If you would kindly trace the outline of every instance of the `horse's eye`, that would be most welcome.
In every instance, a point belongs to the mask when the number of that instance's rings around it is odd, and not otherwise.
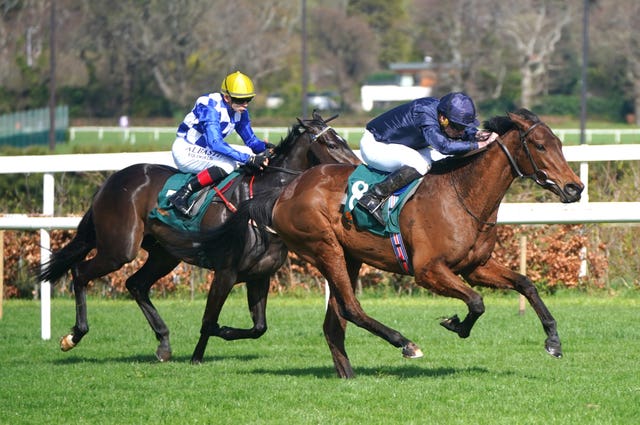
[[[545,149],[544,145],[543,145],[539,143],[535,143],[534,145],[537,150],[542,152],[546,150]]]

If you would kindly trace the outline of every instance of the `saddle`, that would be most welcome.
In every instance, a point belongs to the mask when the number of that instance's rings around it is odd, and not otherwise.
[[[415,180],[399,190],[389,197],[382,207],[382,212],[386,225],[382,226],[368,211],[357,203],[358,199],[372,186],[383,180],[388,174],[372,169],[363,164],[357,167],[349,177],[346,196],[344,206],[344,215],[349,221],[354,222],[357,226],[370,232],[382,236],[386,236],[400,232],[399,223],[399,215],[402,208],[406,202],[413,194],[422,179]]]
[[[388,237],[399,265],[406,274],[413,275],[413,269],[400,232],[399,217],[402,208],[414,193],[422,178],[415,180],[397,191],[388,198],[382,207],[382,214],[386,224],[382,226],[368,211],[357,203],[358,199],[373,185],[383,180],[388,174],[370,168],[363,164],[357,167],[349,177],[343,213],[347,220],[354,223],[357,227],[378,235]]]
[[[189,231],[199,231],[201,226],[201,222],[206,212],[212,203],[217,202],[225,202],[230,208],[234,208],[228,201],[220,196],[227,192],[231,193],[241,181],[242,172],[234,171],[215,186],[208,186],[193,194],[189,201],[194,203],[190,217],[182,214],[173,207],[168,200],[168,198],[190,180],[195,174],[183,173],[177,173],[170,177],[158,194],[157,207],[152,210],[149,214],[149,219],[156,219],[169,226],[180,230]]]

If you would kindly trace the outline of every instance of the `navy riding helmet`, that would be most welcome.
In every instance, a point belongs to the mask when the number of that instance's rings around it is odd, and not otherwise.
[[[475,106],[471,98],[463,92],[453,92],[442,97],[437,108],[438,112],[447,117],[449,121],[467,127],[474,126],[478,126],[479,122],[476,117],[476,111]]]

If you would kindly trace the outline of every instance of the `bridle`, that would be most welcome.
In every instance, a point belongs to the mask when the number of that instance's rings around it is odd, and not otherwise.
[[[496,141],[506,156],[512,168],[520,178],[528,178],[532,180],[542,187],[545,188],[558,185],[553,181],[549,180],[547,172],[539,168],[532,156],[528,145],[527,136],[537,127],[543,122],[536,122],[525,131],[519,130],[519,134],[520,142],[524,149],[526,155],[533,169],[533,173],[529,174],[524,174],[520,169],[512,155],[500,137],[497,138]],[[483,221],[468,208],[458,190],[453,179],[452,173],[450,173],[451,183],[455,191],[459,202],[468,214],[475,219],[478,223],[489,226],[495,226],[498,222],[491,222]]]
[[[511,166],[519,178],[529,178],[544,188],[555,185],[557,186],[555,182],[549,180],[547,172],[539,168],[531,154],[527,140],[527,136],[537,127],[543,123],[537,122],[532,125],[525,131],[519,130],[519,135],[520,141],[524,149],[526,155],[533,169],[533,173],[526,175],[521,171],[513,157],[499,136],[496,141],[499,145],[509,160]]]
[[[326,120],[323,120],[324,127],[318,132],[314,134],[311,130],[313,127],[305,125],[300,119],[299,121],[302,128],[301,133],[307,133],[309,137],[311,143],[314,143],[321,137],[326,133],[331,130],[337,134],[333,128],[326,124],[330,121],[336,118],[338,116],[336,115]],[[303,171],[297,170],[292,170],[287,168],[269,165],[266,168],[271,170],[283,172],[295,175],[300,175]]]

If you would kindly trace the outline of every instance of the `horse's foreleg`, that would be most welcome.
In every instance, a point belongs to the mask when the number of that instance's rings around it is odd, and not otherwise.
[[[243,329],[224,326],[220,327],[216,335],[226,340],[247,339],[256,339],[262,336],[267,331],[266,314],[266,307],[270,281],[269,275],[265,275],[257,279],[249,280],[246,284],[248,305],[253,324],[253,327],[249,329]]]
[[[456,333],[461,338],[467,338],[470,334],[471,330],[478,319],[485,311],[484,303],[481,296],[466,284],[444,264],[429,264],[421,267],[416,267],[415,279],[417,284],[430,290],[439,295],[460,299],[467,305],[468,312],[465,318],[461,322],[457,315],[444,319],[441,323],[442,326],[451,331]]]
[[[561,343],[557,331],[557,325],[554,318],[540,297],[536,288],[530,279],[505,267],[491,258],[486,264],[477,268],[466,277],[471,284],[500,289],[512,289],[523,295],[528,301],[538,316],[542,324],[544,330],[547,336],[545,343],[545,349],[551,355],[557,358],[562,357],[562,352]]]
[[[157,247],[154,249],[148,249],[149,255],[144,265],[135,273],[127,279],[126,286],[153,330],[159,343],[156,352],[157,359],[162,362],[170,360],[172,353],[169,336],[170,332],[168,327],[161,317],[150,299],[149,294],[151,286],[159,279],[169,273],[179,262],[179,261],[170,255],[164,250]]]
[[[218,323],[219,316],[222,308],[235,282],[236,274],[227,270],[217,270],[211,284],[207,299],[200,332],[200,337],[192,355],[191,364],[198,364],[202,362],[205,350],[210,336],[218,336],[221,328]]]

